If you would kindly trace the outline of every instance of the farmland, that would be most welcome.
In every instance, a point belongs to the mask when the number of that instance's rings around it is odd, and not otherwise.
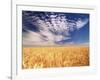
[[[22,67],[23,69],[27,69],[42,68],[47,68],[62,67],[68,67],[83,66],[89,66],[89,47],[87,46],[78,45],[80,46],[73,45],[75,46],[66,46],[58,47],[60,46],[50,47],[23,47],[23,51],[22,55],[23,53],[22,64],[23,62]]]

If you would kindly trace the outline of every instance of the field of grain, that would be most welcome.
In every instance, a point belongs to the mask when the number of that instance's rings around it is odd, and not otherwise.
[[[89,66],[89,47],[85,46],[66,46],[62,47],[23,47],[23,56],[22,63],[23,61],[22,68],[24,69],[28,69],[39,68],[43,68],[58,67],[67,67],[82,66]]]

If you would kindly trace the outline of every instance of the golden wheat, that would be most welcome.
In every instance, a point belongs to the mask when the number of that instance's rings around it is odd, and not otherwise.
[[[32,68],[30,69],[35,68],[43,68],[58,67],[66,67],[71,66],[69,67],[78,66],[88,66],[89,64],[89,47],[85,46],[65,46],[63,47],[23,47],[23,57],[22,61],[23,59],[22,63],[23,61],[22,67],[23,69],[27,69]]]

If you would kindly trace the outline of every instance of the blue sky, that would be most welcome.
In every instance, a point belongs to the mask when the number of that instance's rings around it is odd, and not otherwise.
[[[70,13],[54,12],[42,12],[36,11],[38,12],[34,11],[22,11],[22,25],[23,41],[23,45],[29,45],[27,46],[38,45],[61,45],[76,44],[74,45],[79,44],[89,44],[89,14],[79,13]]]

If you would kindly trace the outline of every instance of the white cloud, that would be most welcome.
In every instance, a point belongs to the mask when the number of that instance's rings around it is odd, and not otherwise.
[[[88,20],[89,19],[81,20],[83,19],[79,19],[76,23],[77,27],[76,25],[77,29],[79,29],[83,27],[87,24]]]

